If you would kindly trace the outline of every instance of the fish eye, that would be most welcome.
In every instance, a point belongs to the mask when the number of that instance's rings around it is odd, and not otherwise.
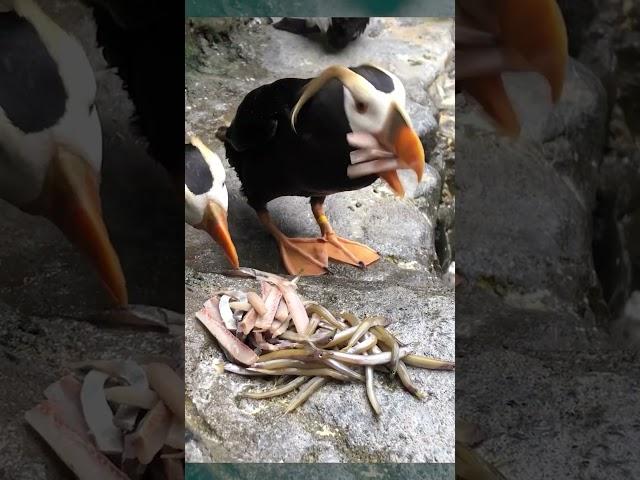
[[[366,113],[368,109],[368,105],[365,103],[360,101],[356,101],[355,106],[358,113],[362,114]]]

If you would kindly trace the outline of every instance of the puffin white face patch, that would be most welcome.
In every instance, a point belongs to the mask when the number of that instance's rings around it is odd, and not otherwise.
[[[196,162],[201,159],[204,165],[197,165],[185,166],[185,221],[192,225],[197,225],[202,222],[207,205],[211,202],[215,202],[225,210],[228,210],[228,191],[226,185],[226,172],[219,156],[205,146],[199,139],[192,137],[190,143],[197,149],[201,156]],[[207,172],[211,175],[202,181]],[[203,172],[204,167],[207,171]]]
[[[405,109],[406,99],[406,94],[404,86],[398,78],[393,74],[377,67],[374,67],[390,77],[393,82],[393,89],[389,92],[384,92],[375,88],[375,87],[363,77],[361,81],[366,82],[367,88],[354,93],[345,86],[344,88],[344,110],[351,128],[352,132],[364,132],[375,134],[382,130],[394,103],[403,110]]]
[[[100,172],[102,160],[102,136],[100,123],[94,103],[96,94],[96,82],[91,66],[80,44],[71,36],[59,27],[31,0],[14,0],[14,8],[21,21],[27,21],[46,50],[45,60],[52,61],[62,82],[66,99],[58,118],[49,122],[44,129],[26,133],[10,120],[0,107],[0,142],[7,158],[0,158],[0,190],[3,197],[12,203],[21,205],[34,201],[39,195],[51,160],[58,147],[62,146],[87,161],[98,176]],[[33,107],[30,114],[36,116],[43,111]]]

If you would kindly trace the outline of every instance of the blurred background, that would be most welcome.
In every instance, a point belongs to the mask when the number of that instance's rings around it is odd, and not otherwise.
[[[640,228],[640,131],[639,127],[640,85],[638,70],[640,31],[640,9],[637,2],[622,0],[590,0],[576,2],[558,1],[568,32],[569,56],[563,94],[555,108],[549,101],[548,87],[537,74],[504,73],[505,87],[523,128],[518,139],[501,136],[476,103],[461,92],[456,98],[457,184],[458,196],[456,247],[462,284],[456,290],[457,415],[478,427],[469,441],[508,478],[629,478],[637,475],[640,464],[630,442],[639,439],[636,420],[640,414],[636,398],[640,389],[638,363],[640,340]],[[529,35],[548,27],[531,21]]]
[[[69,479],[70,473],[24,420],[24,413],[42,399],[44,389],[66,373],[71,362],[96,358],[124,358],[149,355],[161,355],[182,362],[182,324],[175,333],[120,327],[118,313],[110,310],[110,303],[97,274],[86,258],[46,219],[28,215],[5,202],[0,201],[0,392],[0,427],[4,431],[0,459],[0,478]],[[136,39],[140,31],[149,33],[149,26],[164,22],[162,9],[142,15],[136,8],[140,2],[108,2],[111,9],[104,9],[99,1],[56,0],[38,2],[48,15],[81,43],[94,70],[98,87],[96,104],[102,124],[103,140],[103,161],[101,195],[105,222],[126,276],[130,303],[161,307],[181,314],[183,310],[183,213],[181,192],[175,188],[171,170],[156,156],[150,155],[148,128],[141,126],[149,112],[133,102],[130,88],[137,80],[122,76],[126,69],[125,62],[133,66],[138,79],[148,82],[150,72],[142,59],[150,45]],[[168,21],[164,39],[148,39],[161,48],[161,40],[176,45],[164,49],[162,64],[157,65],[158,70],[172,72],[155,78],[155,85],[146,87],[150,94],[164,88],[164,94],[154,99],[165,114],[160,119],[167,130],[175,132],[174,143],[178,150],[176,160],[182,170],[183,127],[181,89],[182,82],[182,20],[179,16],[174,29]],[[120,43],[124,40],[129,54],[114,62],[123,51]],[[12,2],[1,0],[0,10],[6,10]],[[168,136],[164,148],[170,152],[172,139]]]

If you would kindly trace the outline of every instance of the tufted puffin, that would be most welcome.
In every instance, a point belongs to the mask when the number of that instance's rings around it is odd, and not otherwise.
[[[274,28],[296,34],[305,35],[320,33],[326,38],[328,45],[335,50],[340,50],[344,48],[351,42],[357,39],[365,30],[369,22],[369,17],[316,17],[304,19],[300,18],[285,17],[274,24]]]
[[[319,275],[328,272],[328,258],[363,268],[379,259],[379,255],[368,246],[336,236],[324,212],[323,204],[327,195],[362,188],[371,184],[379,177],[383,178],[398,195],[405,194],[397,174],[397,169],[411,169],[421,179],[425,163],[424,149],[405,110],[405,88],[394,74],[372,65],[354,67],[332,66],[313,79],[284,78],[251,91],[242,101],[230,126],[218,132],[224,142],[227,156],[237,173],[250,206],[255,209],[261,222],[277,241],[285,268],[290,274]],[[322,235],[318,238],[287,238],[273,223],[267,209],[267,202],[282,196],[299,196],[310,197],[312,211]]]
[[[562,93],[568,56],[567,35],[561,12],[555,0],[456,0],[456,71],[457,87],[476,99],[507,135],[518,136],[520,129],[519,122],[504,87],[501,76],[503,71],[531,71],[539,73],[548,81],[551,91],[551,99],[556,104]]]
[[[102,145],[101,126],[95,104],[96,84],[92,69],[80,44],[56,24],[31,0],[14,0],[12,10],[0,13],[0,198],[31,214],[43,216],[55,223],[71,242],[88,254],[115,304],[127,305],[127,289],[119,259],[111,243],[102,217],[99,185],[102,161]]]
[[[185,183],[185,221],[196,228],[206,231],[215,241],[219,243],[232,266],[237,269],[239,265],[237,253],[228,230],[227,216],[228,204],[228,194],[226,186],[226,172],[219,157],[213,152],[197,137],[191,136],[185,146],[185,163],[184,167]]]

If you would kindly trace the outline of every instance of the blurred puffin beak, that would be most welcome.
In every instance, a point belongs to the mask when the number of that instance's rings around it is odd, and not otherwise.
[[[562,93],[568,56],[568,47],[567,34],[561,11],[555,0],[502,0],[498,2],[497,11],[502,39],[505,47],[511,49],[523,57],[533,70],[541,74],[549,83],[554,104],[558,101]]]
[[[415,172],[419,182],[421,180],[424,172],[425,164],[425,155],[423,146],[418,136],[412,127],[406,114],[397,104],[393,103],[384,127],[378,138],[382,145],[397,156],[399,168],[409,169]],[[384,179],[398,196],[404,196],[404,191],[395,170],[389,172],[381,173],[380,177]]]
[[[41,198],[43,213],[60,228],[67,238],[89,257],[97,270],[114,303],[120,306],[128,305],[128,297],[125,279],[118,257],[110,241],[106,227],[103,221],[97,176],[87,161],[61,146],[57,150],[50,164]]]
[[[215,202],[210,201],[205,209],[204,216],[202,222],[196,227],[205,231],[221,246],[231,265],[235,268],[239,268],[239,262],[237,253],[228,229],[227,213],[222,206]]]

